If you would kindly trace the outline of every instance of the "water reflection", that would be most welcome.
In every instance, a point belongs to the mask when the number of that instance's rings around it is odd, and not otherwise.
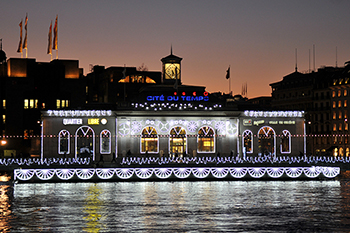
[[[11,189],[12,187],[9,185],[0,185],[0,232],[10,232],[11,227],[10,222],[12,218],[11,213],[12,215],[10,196],[12,192]]]
[[[179,232],[204,231],[209,232],[232,231],[242,232],[257,231],[279,232],[283,231],[340,232],[346,232],[350,227],[350,180],[337,181],[261,181],[177,182],[101,183],[94,184],[88,183],[66,184],[19,184],[15,186],[15,193],[13,201],[8,198],[0,203],[6,218],[2,218],[1,225],[14,232],[98,232],[171,231]],[[10,221],[16,216],[16,221]]]
[[[83,228],[84,231],[89,232],[99,232],[102,228],[103,224],[101,223],[102,217],[102,215],[103,201],[100,200],[99,197],[102,192],[102,189],[95,184],[91,184],[86,191],[87,195],[85,199],[84,209],[83,212],[87,214],[87,215],[83,217],[86,222],[86,227]]]

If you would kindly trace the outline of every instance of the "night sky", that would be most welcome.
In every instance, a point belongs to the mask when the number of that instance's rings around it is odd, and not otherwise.
[[[227,67],[231,66],[231,81],[234,94],[241,93],[242,85],[248,83],[248,97],[269,96],[271,92],[270,83],[280,81],[282,77],[294,71],[296,62],[296,48],[298,71],[305,72],[314,68],[313,45],[315,45],[315,67],[328,66],[343,66],[345,62],[350,60],[350,1],[346,0],[263,0],[209,0],[187,1],[147,0],[134,1],[96,0],[52,1],[47,0],[23,1],[12,0],[0,2],[0,36],[3,40],[3,49],[9,58],[22,56],[17,51],[19,40],[19,24],[28,13],[28,58],[36,58],[38,62],[49,62],[51,56],[47,54],[48,36],[50,22],[54,23],[57,14],[58,16],[58,55],[60,59],[78,59],[85,74],[89,72],[89,65],[120,66],[140,66],[143,62],[150,71],[161,71],[161,58],[169,55],[171,44],[175,55],[182,57],[182,84],[206,86],[209,92],[229,92],[229,83],[225,78]],[[53,57],[57,56],[54,50]]]

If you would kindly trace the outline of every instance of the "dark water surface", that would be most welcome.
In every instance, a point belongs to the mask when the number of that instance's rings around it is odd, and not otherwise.
[[[0,232],[350,232],[350,180],[333,180],[329,181],[239,181],[183,182],[145,182],[99,183],[15,184],[13,196],[7,193],[9,186],[1,184],[0,211]]]

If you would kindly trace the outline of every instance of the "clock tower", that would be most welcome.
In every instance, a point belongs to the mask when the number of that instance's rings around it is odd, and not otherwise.
[[[171,48],[171,54],[161,59],[162,65],[162,83],[167,84],[173,84],[177,83],[177,85],[181,85],[181,60],[183,59],[177,56],[173,55],[172,50],[172,46]]]

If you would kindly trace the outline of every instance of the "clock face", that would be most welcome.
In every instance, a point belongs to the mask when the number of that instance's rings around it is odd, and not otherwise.
[[[180,64],[166,63],[165,66],[165,79],[180,79]]]

